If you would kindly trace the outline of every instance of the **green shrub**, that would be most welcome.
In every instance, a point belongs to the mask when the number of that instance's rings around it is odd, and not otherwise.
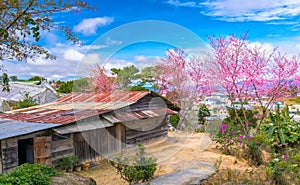
[[[210,116],[211,115],[209,109],[205,106],[207,105],[202,104],[199,108],[198,113],[198,124],[204,125],[206,121],[206,117]]]
[[[249,141],[247,144],[246,153],[248,162],[252,165],[258,166],[264,163],[262,156],[262,152],[260,147],[258,146],[256,142],[253,141]]]
[[[278,152],[283,149],[287,147],[287,145],[292,146],[299,144],[300,136],[300,124],[294,120],[290,116],[288,107],[287,107],[283,110],[281,112],[277,106],[276,112],[274,113],[271,112],[264,122],[261,127],[262,132],[268,133],[268,140],[270,144],[274,148],[275,152]]]
[[[3,174],[0,175],[0,184],[3,185],[1,184],[10,185],[8,184],[15,185],[49,185],[51,182],[51,177],[60,175],[53,167],[45,166],[38,164],[31,164],[25,163],[20,166],[16,167],[13,171]]]
[[[138,151],[135,156],[131,157],[122,156],[122,155],[116,157],[111,161],[110,162],[113,167],[117,169],[117,171],[121,176],[124,180],[125,180],[130,184],[134,183],[145,182],[149,180],[153,177],[154,173],[156,170],[156,159],[152,157],[145,157],[145,150],[144,146],[139,144],[138,147]]]
[[[76,156],[72,156],[73,165],[74,167],[78,167],[81,166],[81,163],[78,157]]]
[[[177,128],[178,124],[180,120],[180,118],[178,114],[173,114],[172,116],[171,114],[169,121],[174,128]]]
[[[62,170],[70,169],[74,169],[72,168],[74,167],[80,166],[80,161],[77,156],[73,156],[75,155],[71,156],[65,157],[59,159],[59,165]]]
[[[258,169],[254,172],[251,168],[248,173],[246,169],[245,171],[235,169],[227,168],[228,169],[223,169],[209,177],[209,178],[200,182],[200,185],[271,185],[272,183],[272,179],[265,175],[265,169]]]
[[[38,105],[36,101],[30,96],[28,92],[25,92],[23,99],[17,102],[17,107],[18,109],[23,108],[25,108],[33,106]]]

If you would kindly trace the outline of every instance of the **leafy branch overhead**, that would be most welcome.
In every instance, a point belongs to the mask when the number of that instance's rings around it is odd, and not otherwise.
[[[55,56],[51,55],[49,51],[43,46],[37,43],[41,37],[41,32],[49,32],[52,30],[57,30],[62,31],[65,35],[67,40],[71,40],[75,43],[79,42],[78,38],[72,33],[70,28],[66,26],[62,26],[58,25],[53,21],[52,17],[55,13],[67,11],[73,12],[78,11],[82,8],[90,9],[91,7],[86,2],[61,0],[57,1],[51,0],[44,0],[43,2],[35,0],[23,1],[9,0],[5,1],[1,0],[0,5],[0,60],[11,59],[24,62],[29,58],[34,60],[40,56],[43,56],[48,59],[55,59]]]

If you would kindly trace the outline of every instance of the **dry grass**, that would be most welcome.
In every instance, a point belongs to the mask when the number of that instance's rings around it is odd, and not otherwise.
[[[119,175],[117,174],[116,170],[112,167],[108,161],[104,160],[102,161],[101,161],[99,165],[96,166],[91,168],[87,171],[83,171],[79,172],[80,175],[88,177],[91,177],[96,181],[97,185],[124,185],[128,184],[125,180],[121,179]]]

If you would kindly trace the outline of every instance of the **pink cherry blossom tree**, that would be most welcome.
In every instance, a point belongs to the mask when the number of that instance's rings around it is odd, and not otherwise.
[[[91,72],[90,83],[95,90],[96,92],[101,93],[110,92],[115,89],[115,85],[116,87],[114,77],[111,77],[107,75],[107,72],[104,67],[97,64],[93,68],[92,66]]]
[[[204,93],[209,91],[208,84],[206,78],[206,74],[204,71],[205,65],[202,61],[194,57],[188,55],[188,53],[181,49],[176,48],[168,51],[165,58],[164,58],[154,66],[155,76],[157,82],[157,86],[161,94],[166,96],[170,100],[178,104],[181,108],[180,115],[181,113],[181,121],[187,120],[188,116],[188,112],[190,111],[192,106],[196,99]],[[178,125],[181,129],[182,124]]]
[[[209,37],[209,42],[212,48],[212,54],[209,60],[211,66],[208,72],[210,73],[209,80],[215,82],[217,86],[221,87],[228,95],[231,102],[239,102],[242,109],[243,109],[247,101],[254,100],[258,102],[260,111],[263,116],[261,118],[257,127],[257,132],[264,118],[269,113],[270,109],[276,102],[289,94],[289,88],[294,79],[296,78],[299,62],[297,56],[290,56],[286,54],[282,54],[277,48],[267,48],[261,44],[254,44],[247,41],[247,34],[246,34],[239,38],[234,35],[226,36],[228,37],[217,36]],[[244,110],[245,124],[240,120],[246,135],[250,132],[247,124],[247,118]],[[236,118],[239,119],[236,113]]]

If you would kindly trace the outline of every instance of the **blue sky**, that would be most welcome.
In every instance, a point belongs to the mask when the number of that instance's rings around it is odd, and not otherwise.
[[[69,26],[78,36],[82,42],[81,48],[64,40],[64,36],[58,31],[42,33],[41,43],[57,56],[57,61],[47,61],[41,58],[36,61],[29,61],[25,64],[5,62],[4,64],[9,75],[16,75],[20,77],[26,77],[34,75],[40,75],[50,79],[70,79],[75,76],[86,75],[90,66],[96,63],[103,65],[108,68],[124,66],[134,64],[141,68],[154,63],[164,56],[166,50],[175,46],[190,50],[192,55],[199,53],[198,51],[207,49],[207,35],[222,35],[235,34],[240,35],[247,31],[249,41],[264,44],[268,47],[279,47],[283,52],[297,54],[300,50],[300,0],[191,0],[102,0],[89,2],[98,8],[94,11],[80,10],[80,12],[64,12],[55,14],[52,18],[57,24]],[[166,21],[160,25],[155,22],[149,27],[143,22],[147,20]],[[137,25],[131,23],[139,21]]]

